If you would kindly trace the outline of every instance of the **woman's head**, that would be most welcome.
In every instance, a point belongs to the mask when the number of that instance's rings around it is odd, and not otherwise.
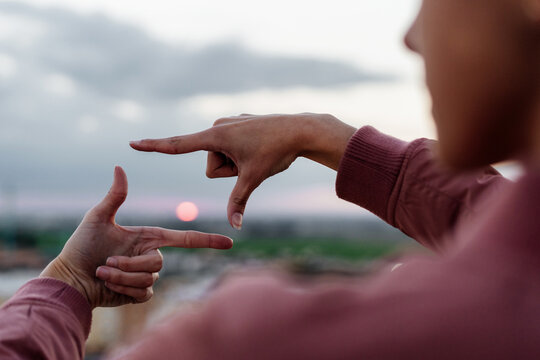
[[[440,155],[447,164],[457,168],[468,168],[492,163],[510,158],[531,150],[536,107],[540,85],[540,0],[424,0],[418,16],[406,36],[405,41],[408,47],[424,58],[427,84],[433,100],[433,113],[440,138]]]

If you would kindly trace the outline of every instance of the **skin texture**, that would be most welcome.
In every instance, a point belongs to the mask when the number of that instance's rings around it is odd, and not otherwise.
[[[51,277],[65,282],[74,287],[86,297],[92,308],[100,306],[105,307],[144,302],[150,299],[153,294],[152,286],[158,277],[157,272],[162,268],[162,257],[158,249],[165,246],[192,248],[206,248],[227,249],[232,247],[232,239],[221,235],[208,234],[191,231],[178,231],[149,227],[124,227],[115,223],[115,214],[127,196],[127,178],[122,168],[116,167],[113,185],[104,200],[89,211],[79,226],[70,238],[57,258],[50,263],[42,273],[40,277]]]
[[[303,113],[305,114],[287,115],[278,114],[261,116],[245,114],[235,117],[223,118],[216,121],[213,127],[199,133],[156,140],[150,139],[129,143],[134,149],[142,151],[153,151],[171,154],[181,154],[203,150],[208,151],[208,155],[206,175],[210,178],[239,176],[230,196],[227,211],[229,222],[235,229],[240,229],[245,208],[250,195],[264,180],[287,169],[297,157],[304,156],[331,168],[337,170],[347,144],[356,129],[338,120],[332,115]]]
[[[405,37],[405,42],[409,48],[422,56],[425,64],[426,82],[432,98],[434,119],[436,123],[440,142],[440,157],[448,165],[459,170],[477,167],[516,157],[527,157],[539,143],[531,135],[531,130],[535,128],[538,118],[533,110],[538,102],[538,72],[540,68],[538,60],[538,24],[533,16],[538,16],[538,1],[492,0],[424,0],[418,16]],[[532,4],[534,8],[525,11]]]

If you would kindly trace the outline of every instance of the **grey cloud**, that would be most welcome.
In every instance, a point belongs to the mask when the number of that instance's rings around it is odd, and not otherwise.
[[[136,27],[117,23],[101,15],[86,16],[59,9],[42,9],[19,3],[1,2],[0,14],[33,19],[45,25],[38,42],[21,47],[17,38],[0,40],[0,52],[14,58],[18,65],[18,73],[9,79],[0,78],[0,185],[11,184],[21,193],[37,195],[44,194],[63,196],[100,195],[108,188],[113,166],[119,164],[125,166],[132,186],[131,196],[145,196],[153,194],[181,197],[208,196],[224,205],[234,180],[210,181],[204,177],[204,154],[173,157],[137,153],[128,147],[127,142],[132,139],[177,135],[211,125],[211,119],[202,119],[179,106],[179,99],[203,93],[228,93],[263,88],[284,88],[293,86],[326,87],[358,82],[388,80],[390,76],[377,76],[343,63],[309,59],[295,59],[257,54],[232,43],[216,45],[195,51],[165,44],[150,37]],[[332,183],[335,175],[311,164],[299,163],[285,175],[274,178],[265,185],[267,191],[280,191],[288,186],[302,187],[306,181]],[[42,79],[52,73],[66,74],[76,81],[76,91],[68,96],[59,96],[48,92]],[[114,108],[120,99],[136,100],[144,109],[145,114],[142,122],[125,122],[114,115]],[[86,134],[80,130],[80,120],[86,116],[97,118],[96,132]]]
[[[85,16],[58,9],[38,9],[19,3],[1,3],[0,10],[6,14],[25,15],[49,25],[49,31],[44,34],[39,45],[26,51],[12,47],[11,51],[17,51],[17,57],[45,65],[52,71],[62,71],[94,90],[108,95],[137,98],[178,98],[203,93],[241,91],[264,87],[277,88],[301,85],[319,87],[366,81],[388,80],[392,77],[371,74],[344,63],[310,59],[277,57],[257,54],[233,43],[219,44],[191,52],[179,46],[168,45],[151,38],[136,27],[117,23],[101,15]]]

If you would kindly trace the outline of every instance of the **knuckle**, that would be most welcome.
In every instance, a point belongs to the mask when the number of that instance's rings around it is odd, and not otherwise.
[[[119,257],[117,258],[118,264],[118,268],[123,271],[131,271],[131,267],[129,262],[128,259],[127,259],[123,257]]]
[[[146,289],[138,289],[134,291],[133,291],[131,295],[134,301],[132,302],[136,303],[140,303],[145,302],[146,294],[147,294]]]
[[[223,144],[227,144],[227,133],[226,128],[219,126],[225,124],[225,119],[223,121],[206,130],[204,133],[207,140],[207,143],[211,145],[209,150],[213,152],[218,152],[222,150]]]
[[[206,174],[207,178],[212,179],[216,178],[217,177],[213,169],[207,168],[206,170]]]
[[[164,148],[165,152],[170,153],[174,153],[178,145],[180,145],[182,139],[174,137],[176,138],[171,138],[167,140],[168,141],[164,144]]]
[[[153,266],[154,271],[160,271],[163,265],[163,257],[161,256],[159,257],[157,257],[154,263],[154,268]]]
[[[94,218],[95,220],[96,214],[94,208],[93,208],[89,210],[84,214],[83,221],[93,221]]]
[[[210,234],[205,233],[204,235],[205,241],[207,247],[212,247],[213,239],[212,235]]]
[[[233,196],[231,200],[234,204],[239,205],[237,206],[245,207],[247,203],[247,198],[246,198],[239,196]]]
[[[112,197],[119,201],[125,201],[125,200],[127,197],[127,193],[123,191],[109,191],[108,196]]]
[[[153,229],[148,227],[142,227],[139,232],[138,237],[139,239],[143,239],[146,240],[150,238],[154,237]]]
[[[185,236],[185,240],[184,244],[186,248],[191,248],[193,243],[193,235],[194,235],[192,231],[187,231]]]
[[[227,122],[227,118],[220,118],[216,120],[215,120],[213,124],[213,126],[218,126],[226,122]]]
[[[121,283],[123,279],[123,275],[122,274],[115,271],[111,271],[109,277],[109,282],[116,283],[116,284]]]
[[[149,287],[153,285],[154,280],[154,276],[151,274],[146,274],[142,280],[142,286],[147,287]]]
[[[148,287],[150,288],[142,289],[141,290],[140,296],[139,296],[136,298],[138,302],[142,303],[147,301],[151,299],[153,295],[153,289],[152,287]]]

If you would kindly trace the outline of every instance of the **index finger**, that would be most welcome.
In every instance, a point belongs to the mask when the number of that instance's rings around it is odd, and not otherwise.
[[[171,247],[194,248],[230,249],[233,245],[233,240],[226,236],[218,234],[212,234],[193,231],[183,231],[164,229],[159,229],[160,234],[159,247]]]
[[[173,230],[157,227],[125,226],[124,229],[133,233],[145,240],[151,249],[155,249],[163,247],[199,248],[230,249],[233,245],[233,240],[226,236],[218,234],[213,234],[205,233],[189,230],[190,231]]]
[[[159,139],[147,139],[135,141],[131,141],[130,145],[133,149],[146,152],[159,152],[169,154],[181,154],[204,150],[207,151],[214,151],[215,147],[212,136],[212,128],[200,132],[191,134]]]

